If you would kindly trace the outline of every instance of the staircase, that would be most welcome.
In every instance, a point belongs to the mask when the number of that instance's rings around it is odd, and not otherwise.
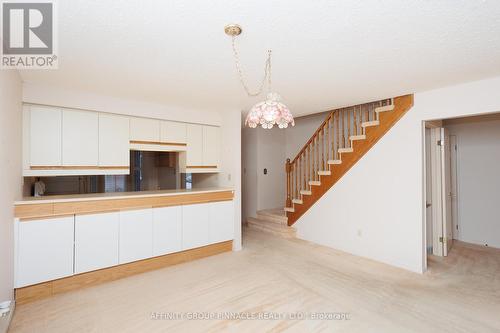
[[[257,218],[253,218],[251,217],[247,218],[247,223],[249,228],[255,229],[261,231],[269,233],[285,238],[295,238],[295,228],[287,226],[288,219],[283,209],[278,208],[276,209],[271,209],[261,210],[257,212]]]
[[[413,94],[398,97],[332,111],[293,160],[287,159],[285,169],[286,167],[287,200],[284,210],[288,219],[287,223],[290,227],[361,158],[413,105]]]

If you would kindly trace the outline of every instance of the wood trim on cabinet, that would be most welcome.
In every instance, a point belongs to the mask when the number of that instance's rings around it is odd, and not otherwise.
[[[230,251],[232,251],[232,240],[179,252],[120,265],[80,274],[21,288],[15,289],[15,299],[17,304],[24,304],[56,295],[62,293],[116,280],[133,275],[174,265]]]
[[[50,217],[65,215],[98,213],[115,211],[120,210],[129,210],[149,208],[154,208],[192,204],[225,201],[229,201],[233,199],[234,195],[233,191],[229,190],[228,191],[201,193],[184,194],[160,196],[111,199],[107,199],[83,201],[60,202],[52,203],[40,203],[20,205],[16,205],[14,211],[14,215],[22,221],[29,218]]]
[[[187,146],[187,143],[180,143],[164,142],[148,141],[130,140],[130,144],[149,144],[158,145],[177,146]]]
[[[105,170],[124,169],[129,169],[129,166],[30,166],[31,171],[32,170]]]
[[[206,169],[213,169],[218,167],[215,165],[211,165],[213,166],[186,166],[186,169],[190,168],[194,168],[193,169],[195,168]]]

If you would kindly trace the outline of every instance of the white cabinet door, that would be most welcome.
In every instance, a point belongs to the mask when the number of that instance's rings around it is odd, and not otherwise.
[[[230,240],[234,239],[234,205],[233,201],[225,201],[223,202],[216,202],[210,204],[209,218],[209,243],[216,243]]]
[[[184,250],[204,246],[209,243],[209,203],[203,204],[186,205],[182,206],[182,246]]]
[[[161,121],[161,142],[168,143],[186,143],[186,133],[187,129],[185,123],[174,122],[168,121]]]
[[[63,110],[62,119],[62,154],[63,166],[98,166],[98,138],[99,132],[98,127],[98,113],[94,112],[70,110]]]
[[[75,218],[75,274],[91,271],[117,265],[119,262],[119,212],[83,215],[77,215]]]
[[[219,164],[219,157],[220,147],[221,143],[219,137],[219,127],[209,126],[203,126],[203,166],[212,166],[217,167]]]
[[[182,206],[177,206],[173,207],[153,208],[153,256],[158,256],[180,251],[182,250]]]
[[[29,133],[30,147],[30,166],[61,166],[62,160],[61,150],[62,138],[62,112],[60,109],[44,107],[32,106],[30,108],[30,129]]]
[[[131,262],[152,257],[152,209],[144,209],[140,210],[120,211],[120,227],[119,250],[119,260],[120,264]]]
[[[16,278],[16,288],[22,287],[69,276],[73,274],[74,236],[74,216],[66,217],[27,221],[19,222],[17,251]]]
[[[187,142],[186,165],[187,167],[194,166],[201,166],[203,162],[203,126],[194,124],[187,124]]]
[[[129,118],[126,117],[102,113],[99,116],[99,166],[118,166],[129,167],[130,163],[130,159],[129,140],[130,136],[129,129]]]
[[[160,142],[160,121],[155,119],[141,118],[132,117],[130,120],[130,140],[133,141]]]

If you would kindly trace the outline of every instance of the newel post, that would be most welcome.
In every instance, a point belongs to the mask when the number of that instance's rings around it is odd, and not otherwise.
[[[291,167],[290,158],[287,158],[285,166],[286,176],[287,195],[286,200],[286,207],[291,207],[292,205],[290,189],[290,179]]]

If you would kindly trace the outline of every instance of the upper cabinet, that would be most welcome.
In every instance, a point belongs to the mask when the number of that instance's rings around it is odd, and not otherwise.
[[[35,106],[30,106],[30,113],[28,118],[30,123],[25,125],[25,130],[28,130],[30,146],[28,153],[30,157],[30,167],[50,167],[62,165],[62,154],[61,150],[62,138],[62,111],[59,109]]]
[[[122,116],[101,112],[25,104],[23,108],[23,176],[101,175],[130,174],[130,150],[173,152],[179,152],[178,160],[180,172],[187,173],[208,173],[219,172],[221,148],[220,127],[137,117]]]
[[[219,127],[209,126],[203,126],[203,166],[208,167],[212,167],[217,168],[219,165],[220,156],[219,158],[220,150],[220,146],[221,144],[219,134]]]
[[[187,143],[186,164],[186,168],[194,167],[198,167],[202,166],[203,162],[203,126],[195,124],[187,124]]]
[[[160,136],[160,141],[163,143],[186,144],[187,140],[187,127],[186,123],[173,122],[169,121],[161,121]]]
[[[126,117],[102,113],[99,116],[99,167],[120,167],[129,168],[130,161],[129,140],[130,136],[129,129],[129,118]]]
[[[99,150],[99,122],[98,113],[86,111],[64,110],[62,114],[62,154],[63,166],[79,167],[98,166]]]
[[[136,141],[143,142],[156,143],[160,142],[160,120],[144,118],[132,117],[130,120],[130,141]]]

